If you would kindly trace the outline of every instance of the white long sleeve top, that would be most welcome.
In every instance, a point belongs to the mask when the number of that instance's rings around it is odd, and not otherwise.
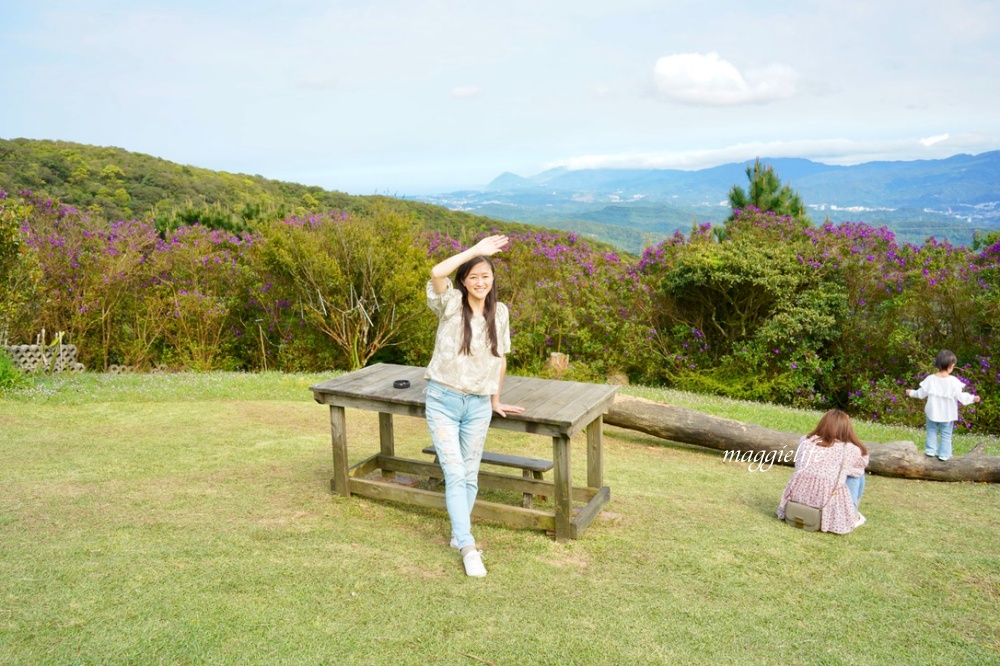
[[[958,419],[958,413],[957,402],[968,405],[974,402],[974,396],[964,391],[965,385],[956,377],[949,375],[941,377],[936,374],[930,374],[922,381],[918,389],[910,393],[910,397],[921,399],[926,398],[925,413],[928,419],[935,422],[950,422]]]

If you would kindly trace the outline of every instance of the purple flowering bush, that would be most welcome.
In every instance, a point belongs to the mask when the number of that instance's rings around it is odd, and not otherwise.
[[[159,332],[162,350],[161,362],[171,366],[190,368],[195,370],[234,369],[243,366],[240,345],[246,326],[242,318],[248,287],[253,275],[247,256],[248,248],[254,244],[253,239],[197,225],[178,228],[158,243],[150,258],[151,267],[148,293],[144,299],[143,316],[135,322],[134,327],[147,326],[145,337],[136,330],[135,340],[147,339],[151,344],[156,338],[148,333]],[[158,319],[162,323],[158,330],[155,323]],[[139,358],[135,350],[132,358]]]
[[[51,335],[64,330],[68,335],[67,341],[77,345],[81,360],[90,367],[106,368],[110,363],[124,363],[119,345],[124,325],[144,297],[136,287],[149,279],[149,258],[158,240],[154,229],[147,224],[133,220],[111,224],[70,207],[29,195],[24,199],[26,218],[22,228],[26,244],[41,270],[35,287],[36,299],[29,317],[21,318],[18,338],[33,340],[35,334],[44,329]]]
[[[408,218],[387,209],[378,209],[373,212],[352,215],[336,212],[304,218],[294,217],[262,226],[260,242],[253,255],[258,284],[252,297],[259,319],[266,321],[266,336],[260,327],[265,353],[274,353],[274,367],[304,369],[303,359],[345,369],[356,369],[379,360],[403,362],[431,352],[434,331],[433,316],[426,306],[423,286],[429,274],[426,252]]]
[[[38,267],[32,287],[34,300],[12,328],[12,339],[31,341],[44,328],[49,336],[63,330],[66,342],[77,345],[79,359],[90,368],[106,368],[113,364],[147,367],[165,364],[179,368],[206,369],[239,367],[240,361],[230,355],[230,334],[237,326],[233,315],[239,308],[242,278],[245,272],[240,250],[247,241],[197,226],[182,228],[164,240],[150,223],[128,219],[111,223],[76,209],[27,194],[23,199],[23,237],[31,259]]]
[[[890,231],[858,223],[813,225],[749,208],[738,212],[718,243],[705,225],[648,250],[638,266],[654,293],[657,349],[664,361],[662,380],[683,388],[823,409],[837,405],[865,418],[914,425],[923,424],[923,402],[906,398],[905,388],[914,388],[931,369],[931,360],[941,348],[953,349],[961,359],[955,373],[984,402],[961,409],[960,427],[1000,433],[1000,374],[993,366],[1000,298],[1000,243],[975,251],[929,239],[923,246],[899,245]]]
[[[997,291],[997,257],[929,239],[922,246],[898,245],[890,232],[859,224],[821,227],[812,235],[832,278],[841,280],[849,289],[849,321],[830,356],[837,362],[829,384],[834,387],[836,402],[872,419],[916,425],[923,423],[923,402],[905,399],[905,388],[915,388],[926,374],[933,371],[932,359],[941,348],[953,349],[960,359],[954,375],[967,384],[971,393],[981,392],[986,402],[960,409],[959,428],[977,427],[995,432],[1000,428],[995,403],[1000,375],[990,376],[978,371],[997,344],[990,303],[995,302]]]
[[[817,392],[818,378],[830,368],[821,351],[836,337],[845,296],[841,288],[822,279],[821,273],[798,259],[810,244],[803,224],[794,219],[750,209],[736,213],[720,243],[708,224],[695,227],[688,238],[678,235],[647,251],[638,265],[654,297],[655,348],[661,359],[661,380],[678,387],[698,391],[706,391],[743,399],[776,401],[797,405],[810,405],[823,398]]]
[[[905,389],[918,386],[940,348],[953,349],[960,361],[954,374],[984,401],[960,410],[959,428],[1000,434],[1000,367],[994,351],[1000,347],[1000,242],[990,237],[972,249],[929,240],[920,246],[898,244],[890,231],[861,223],[813,224],[749,208],[737,212],[722,231],[702,224],[648,249],[637,259],[599,249],[573,233],[511,233],[511,245],[496,257],[499,296],[511,308],[512,368],[541,375],[552,351],[570,355],[572,378],[601,381],[613,373],[625,373],[633,381],[820,409],[837,405],[862,418],[914,425],[923,424],[923,401],[906,398]],[[350,215],[335,212],[256,224],[251,234],[236,235],[190,224],[167,234],[140,220],[110,221],[32,194],[0,195],[0,329],[13,343],[32,342],[43,327],[50,336],[61,330],[90,369],[117,364],[151,367],[309,370],[356,367],[377,361],[425,364],[433,346],[434,318],[425,305],[424,288],[431,264],[477,241],[419,229],[413,221],[385,209]]]
[[[496,257],[499,298],[509,306],[511,315],[512,367],[539,374],[552,351],[569,354],[575,378],[602,381],[611,373],[625,373],[634,377],[644,377],[651,360],[650,348],[649,303],[646,290],[634,266],[614,253],[595,250],[578,235],[537,232],[510,234],[510,246]]]

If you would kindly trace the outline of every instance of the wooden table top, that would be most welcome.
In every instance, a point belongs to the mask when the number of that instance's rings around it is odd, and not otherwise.
[[[511,430],[568,436],[573,436],[607,411],[614,399],[617,386],[557,380],[542,379],[507,375],[504,381],[501,398],[505,404],[520,405],[526,409],[523,414],[504,417],[494,414],[491,426]],[[427,381],[423,377],[426,368],[389,364],[377,364],[335,378],[310,387],[317,403],[394,413],[423,416]],[[393,387],[394,380],[406,380],[410,382],[409,388],[399,389]]]

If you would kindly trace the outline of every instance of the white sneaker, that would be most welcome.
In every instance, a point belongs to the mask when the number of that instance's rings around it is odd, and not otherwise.
[[[463,562],[467,575],[471,577],[485,577],[487,572],[482,562],[482,551],[478,550],[473,550],[463,556]]]
[[[460,547],[456,538],[452,537],[449,544],[452,549],[460,550]]]
[[[855,528],[859,527],[866,523],[866,519],[864,515],[858,513],[858,517],[855,526]]]

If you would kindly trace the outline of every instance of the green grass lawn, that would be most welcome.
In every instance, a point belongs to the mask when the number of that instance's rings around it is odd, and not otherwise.
[[[0,664],[1000,664],[1000,489],[990,485],[923,482],[870,476],[862,506],[869,523],[847,536],[804,533],[778,522],[773,512],[790,469],[751,473],[744,464],[723,462],[721,452],[674,444],[627,430],[605,427],[605,478],[613,493],[606,513],[577,541],[561,544],[540,532],[483,523],[474,526],[490,575],[469,580],[448,541],[448,518],[441,512],[330,494],[331,459],[326,408],[313,402],[308,386],[330,376],[211,373],[121,376],[82,375],[52,379],[0,402]],[[814,426],[818,414],[633,387],[625,391],[783,430],[804,431]],[[348,409],[347,424],[353,459],[377,451],[378,415]],[[552,455],[547,438],[492,430],[489,449],[540,457]],[[415,458],[429,441],[424,422],[397,416],[397,451]],[[919,439],[919,432],[858,423],[865,440]],[[584,436],[574,442],[574,479],[585,479]]]

